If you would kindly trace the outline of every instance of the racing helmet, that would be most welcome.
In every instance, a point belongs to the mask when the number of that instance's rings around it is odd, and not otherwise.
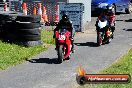
[[[113,9],[112,5],[108,5],[107,8],[107,13],[110,15],[114,15],[115,14],[115,10]]]
[[[63,14],[62,19],[64,21],[68,21],[69,18],[68,18],[67,14]]]

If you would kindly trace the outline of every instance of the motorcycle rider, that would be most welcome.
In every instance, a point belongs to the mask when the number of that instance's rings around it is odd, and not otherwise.
[[[106,8],[107,8],[106,11],[110,24],[110,25],[112,32],[113,33],[115,29],[115,12],[113,11],[112,10],[113,7],[108,5]]]
[[[100,20],[107,20],[108,24],[107,23],[106,29],[108,29],[109,26],[112,32],[113,33],[115,29],[115,27],[112,23],[113,19],[112,21],[110,17],[112,17],[110,16],[115,17],[115,15],[111,8],[110,9],[108,5],[106,8],[101,8],[100,10],[100,14],[97,19],[96,24],[95,24],[97,32],[99,31],[98,22]],[[103,32],[106,32],[107,30],[103,30]],[[114,19],[115,21],[115,18]],[[113,39],[113,36],[112,37]]]
[[[110,25],[108,15],[107,17],[106,9],[102,8],[101,10],[100,8],[100,14],[97,19],[96,24],[95,24],[97,32],[99,32],[100,28],[99,30],[98,24],[99,20],[103,21],[107,20],[108,22],[107,27]],[[105,32],[107,30],[101,30]]]
[[[72,24],[69,19],[67,15],[65,14],[63,14],[62,18],[59,22],[54,30],[54,33],[53,38],[55,38],[55,32],[61,30],[63,30],[65,28],[66,29],[71,33],[70,38],[72,46],[72,49],[71,49],[74,54],[75,49],[74,51],[74,42],[73,44],[74,40],[74,37]],[[57,41],[56,44],[56,48],[54,49],[57,49]],[[63,29],[63,27],[64,27],[64,28]]]

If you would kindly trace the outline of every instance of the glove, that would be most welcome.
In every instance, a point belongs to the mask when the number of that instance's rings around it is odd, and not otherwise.
[[[70,39],[73,40],[73,38],[74,37],[70,36]]]

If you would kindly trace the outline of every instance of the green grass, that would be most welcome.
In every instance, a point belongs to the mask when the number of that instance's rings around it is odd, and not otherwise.
[[[130,74],[131,78],[132,76],[132,49],[130,49],[129,52],[116,62],[111,65],[111,66],[107,68],[102,71],[99,72],[99,74]],[[132,82],[131,82],[127,84],[97,84],[91,85],[93,84],[88,85],[88,84],[77,88],[132,88]]]
[[[110,67],[100,72],[100,73],[107,74],[130,74],[131,77],[132,75],[132,49],[130,49],[130,51],[115,63]],[[101,84],[97,86],[98,85],[95,85],[99,88],[132,88],[132,82],[128,83],[130,84]]]
[[[42,40],[42,41],[48,44],[55,44],[53,37],[53,31],[47,31],[49,30],[45,31],[42,31],[42,36],[41,34]]]
[[[38,54],[43,51],[47,50],[48,47],[47,44],[49,45],[50,44],[54,44],[54,41],[52,37],[53,36],[53,32],[44,30],[43,29],[41,38],[42,40],[42,41],[46,44],[32,47],[26,47],[20,46],[13,44],[5,43],[0,41],[0,70],[3,70],[8,68],[9,67],[14,66],[23,62],[27,59],[31,57],[36,55],[37,54]]]
[[[132,75],[132,49],[130,49],[128,53],[127,51],[127,54],[122,57],[120,58],[122,59],[120,59],[116,62],[110,67],[105,69],[105,70],[99,72],[102,73],[107,73],[105,74],[109,73],[118,74],[116,73],[121,74],[128,74]]]

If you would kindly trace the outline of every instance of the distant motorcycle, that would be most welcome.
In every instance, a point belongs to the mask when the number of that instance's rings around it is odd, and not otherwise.
[[[113,34],[110,26],[109,25],[107,20],[105,19],[101,20],[103,19],[98,19],[97,28],[98,28],[97,35],[97,43],[99,46],[106,43],[110,43],[112,38],[113,38]]]
[[[64,62],[62,61],[65,60],[69,60],[70,59],[71,51],[71,46],[72,48],[70,37],[70,32],[65,29],[58,31],[56,31],[56,37],[57,49],[58,57],[57,61],[60,63]]]

